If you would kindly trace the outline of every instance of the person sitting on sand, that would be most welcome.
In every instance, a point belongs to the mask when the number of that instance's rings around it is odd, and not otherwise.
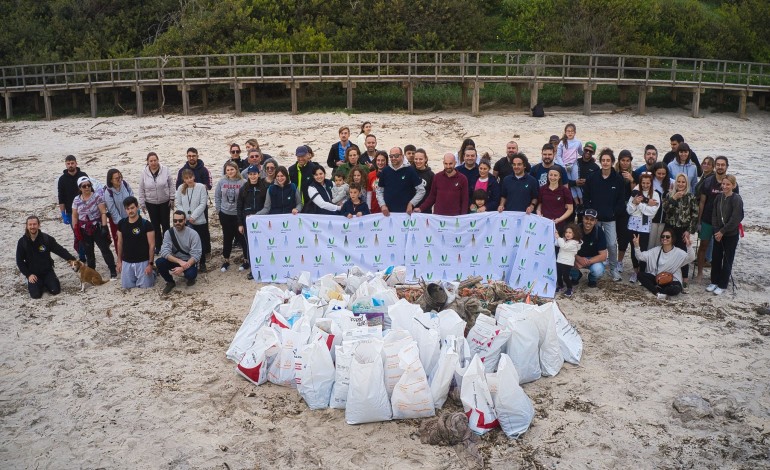
[[[44,291],[48,291],[52,296],[60,293],[61,289],[59,280],[55,273],[51,252],[68,261],[74,261],[75,257],[57,243],[54,237],[40,231],[40,219],[33,215],[26,218],[26,226],[24,235],[18,240],[16,252],[16,261],[18,269],[27,280],[27,285],[30,297],[34,299],[40,299]]]
[[[640,246],[640,238],[638,234],[633,237],[635,255],[640,262],[646,263],[646,272],[638,274],[638,279],[641,284],[661,300],[665,300],[670,296],[675,296],[682,292],[682,285],[681,268],[695,260],[695,254],[689,235],[685,240],[687,252],[674,246],[675,231],[668,227],[663,229],[660,236],[661,245],[642,252]],[[659,283],[657,277],[660,273],[670,273],[673,280],[664,284]]]
[[[198,274],[197,262],[204,256],[200,237],[196,231],[186,226],[187,217],[184,211],[178,210],[172,215],[173,228],[167,231],[164,237],[160,253],[156,261],[158,273],[167,283],[162,292],[167,295],[177,285],[172,275],[186,278],[188,287],[194,285]]]
[[[597,281],[603,276],[605,269],[604,262],[608,256],[607,243],[604,232],[601,228],[597,228],[597,222],[598,212],[594,209],[586,209],[583,218],[583,222],[580,228],[582,232],[582,244],[575,258],[574,268],[571,270],[570,275],[575,286],[582,277],[581,269],[588,269],[588,287],[597,287]]]

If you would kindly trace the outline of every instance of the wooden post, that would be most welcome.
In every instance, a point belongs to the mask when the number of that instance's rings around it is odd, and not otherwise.
[[[543,84],[539,82],[533,82],[530,86],[530,102],[529,109],[534,108],[538,103],[538,91],[542,88]]]
[[[353,91],[356,86],[355,82],[348,80],[347,82],[343,82],[343,87],[346,88],[346,109],[353,109]]]
[[[143,117],[143,104],[142,87],[140,86],[135,86],[136,104],[136,117]]]
[[[207,88],[202,88],[201,91],[202,102],[204,109],[207,109],[209,105],[208,92]]]
[[[73,107],[75,111],[77,111],[79,107],[79,95],[75,92],[73,92],[71,96],[72,100],[72,107]]]
[[[474,81],[472,101],[471,107],[472,109],[472,115],[476,116],[480,114],[480,107],[479,103],[480,99],[480,89],[483,88],[483,83],[478,81]]]
[[[466,82],[462,82],[461,87],[461,107],[466,107],[467,105],[468,90],[468,86]]]
[[[410,80],[410,81],[401,83],[403,87],[406,88],[407,110],[409,114],[414,114],[414,105],[413,101],[414,93],[414,82]]]
[[[298,114],[298,102],[297,93],[299,88],[299,84],[294,82],[290,82],[285,85],[290,89],[291,101],[291,114]]]
[[[515,105],[516,109],[521,109],[522,107],[522,90],[521,86],[517,85],[515,85]]]
[[[119,95],[119,90],[115,89],[112,92],[113,96],[114,106],[116,107],[120,107],[119,103],[119,99],[120,93]]]
[[[692,112],[691,114],[693,118],[698,118],[699,116],[700,97],[702,89],[698,88],[693,89],[692,106]]]
[[[163,102],[163,87],[161,86],[156,89],[156,99],[157,107],[160,108]]]
[[[6,111],[6,117],[8,120],[12,119],[13,115],[12,110],[12,94],[7,92],[5,93],[4,94],[4,99]]]
[[[652,91],[652,87],[647,87],[643,86],[639,87],[638,96],[638,106],[637,113],[640,115],[646,115],[646,103],[647,93]]]
[[[624,106],[627,104],[628,98],[628,91],[627,87],[623,86],[618,88],[619,95],[619,99],[620,105]]]
[[[35,114],[40,112],[40,101],[38,93],[33,95],[33,100]]]
[[[250,89],[250,104],[254,107],[256,107],[257,103],[257,99],[256,86],[251,86]]]
[[[189,115],[190,108],[189,85],[183,84],[178,87],[182,95],[183,115]]]
[[[746,119],[747,103],[747,98],[748,94],[747,91],[743,90],[739,94],[739,109],[738,107],[739,118]]]
[[[766,95],[763,93],[758,95],[758,106],[760,110],[765,110],[766,108]]]
[[[45,116],[46,120],[53,120],[52,110],[51,95],[48,90],[45,90],[40,93],[43,97],[45,110]]]
[[[584,95],[583,114],[587,116],[591,116],[592,98],[592,92],[596,89],[596,85],[590,84],[591,83],[584,85]]]
[[[676,103],[678,96],[678,91],[676,88],[672,88],[670,96],[672,102]]]
[[[242,115],[241,94],[241,86],[236,80],[233,84],[235,103],[235,113],[238,117]]]
[[[96,88],[92,87],[86,90],[89,95],[90,107],[90,113],[92,118],[96,118],[98,109],[97,95]]]
[[[574,87],[567,85],[565,88],[564,94],[562,98],[563,102],[567,103],[571,102],[574,98]]]

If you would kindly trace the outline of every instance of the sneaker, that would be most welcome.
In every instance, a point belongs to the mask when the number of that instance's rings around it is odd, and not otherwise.
[[[243,271],[249,268],[250,267],[248,263],[245,262],[241,264],[239,268],[239,271]]]
[[[563,290],[565,288],[562,286],[557,286],[556,290],[555,291],[556,295],[557,294]]]
[[[205,273],[207,272],[207,268],[205,263],[199,263],[198,271],[201,273]]]
[[[715,284],[710,284],[705,288],[706,292],[713,292],[719,287]]]
[[[623,265],[622,261],[618,261],[616,264],[616,270],[618,273],[622,273],[623,271]]]
[[[118,278],[117,270],[113,269],[111,270],[110,271],[110,278],[113,279],[113,280]]]
[[[220,269],[220,271],[224,273],[225,272],[227,271],[230,265],[231,264],[227,261],[225,261],[222,265]]]
[[[173,290],[176,285],[176,283],[172,281],[173,282],[167,282],[163,290],[163,294],[168,294]]]
[[[718,287],[717,287],[713,290],[713,294],[716,295],[721,295],[724,291],[724,290]]]
[[[186,284],[189,287],[194,286],[196,283],[196,278],[191,278],[193,279],[187,279]]]
[[[588,287],[595,288],[597,287],[597,282],[595,281],[588,281]]]
[[[611,276],[613,281],[616,282],[621,281],[622,279],[620,274],[616,271],[611,271]]]
[[[634,284],[637,283],[638,279],[638,274],[635,272],[634,272],[630,275],[629,280],[629,282]]]
[[[253,280],[254,278],[252,273],[250,271],[247,275],[247,279],[249,280]]]
[[[568,289],[564,292],[564,296],[569,297],[571,297],[573,295],[573,291],[572,289]]]
[[[657,299],[663,301],[667,300],[667,295],[662,293],[658,293],[657,295]]]

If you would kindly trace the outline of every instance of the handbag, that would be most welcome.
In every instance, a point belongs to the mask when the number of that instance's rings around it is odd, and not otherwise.
[[[665,286],[673,282],[674,278],[673,274],[667,271],[663,271],[656,274],[656,284],[659,286]],[[662,253],[662,246],[657,259],[656,266],[656,271],[659,266],[660,257]]]

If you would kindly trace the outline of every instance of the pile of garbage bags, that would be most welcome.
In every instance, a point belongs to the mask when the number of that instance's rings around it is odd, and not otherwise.
[[[538,305],[515,303],[497,305],[493,316],[479,312],[472,327],[452,308],[425,311],[419,304],[398,298],[394,285],[399,281],[398,271],[373,274],[355,270],[336,276],[327,275],[312,283],[305,272],[285,290],[271,285],[263,287],[256,293],[249,312],[229,347],[225,356],[237,364],[237,373],[258,386],[266,382],[296,389],[310,409],[344,408],[347,424],[353,424],[433,416],[445,404],[450,393],[461,401],[471,429],[479,435],[499,426],[510,438],[517,438],[528,430],[534,414],[533,405],[520,385],[544,377],[557,375],[565,361],[578,365],[582,354],[582,339],[554,302]],[[444,304],[449,306],[457,286],[440,285],[450,296]],[[438,288],[428,285],[432,293]]]

